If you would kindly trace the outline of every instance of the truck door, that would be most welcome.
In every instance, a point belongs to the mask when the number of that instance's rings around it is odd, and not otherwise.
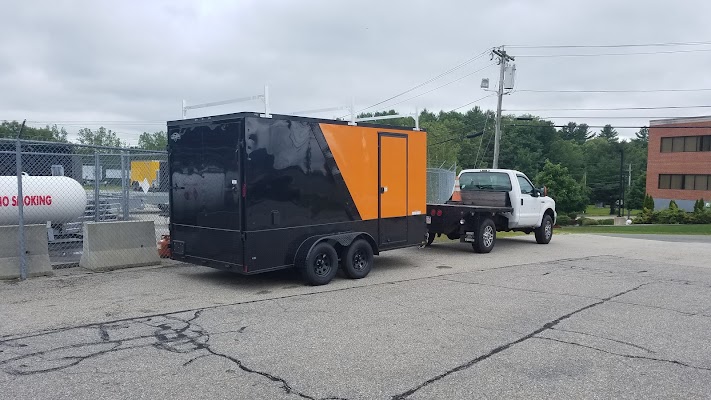
[[[534,187],[526,177],[522,175],[517,175],[517,179],[520,188],[519,199],[519,203],[513,205],[515,210],[518,209],[519,217],[518,227],[532,227],[538,225],[540,222],[540,206],[541,208],[540,199],[532,196]]]
[[[182,255],[202,260],[243,266],[243,249],[241,237],[241,180],[239,151],[239,140],[241,129],[241,122],[227,122],[219,124],[199,125],[181,128],[180,131],[170,133],[170,147],[169,162],[171,166],[171,237],[176,255]]]
[[[381,245],[388,246],[407,242],[408,176],[408,169],[407,136],[403,135],[387,133],[379,133],[379,184],[380,188],[379,201],[379,241]]]

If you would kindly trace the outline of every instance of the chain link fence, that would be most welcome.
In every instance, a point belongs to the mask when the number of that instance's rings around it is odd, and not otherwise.
[[[446,168],[445,164],[441,164],[436,167],[431,166],[427,168],[427,203],[434,204],[441,204],[449,200],[453,192],[456,174],[456,163]]]
[[[163,234],[168,234],[168,214],[169,190],[166,152],[150,151],[63,143],[0,139],[0,226],[18,226],[20,238],[25,225],[46,225],[50,261],[54,269],[77,265],[82,255],[84,224],[90,222],[134,221],[154,221],[156,244]],[[23,243],[19,242],[20,263],[24,260]]]

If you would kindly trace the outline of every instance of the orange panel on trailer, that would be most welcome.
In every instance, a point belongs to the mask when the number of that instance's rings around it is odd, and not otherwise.
[[[376,129],[343,125],[320,124],[321,129],[357,208],[362,220],[378,219],[378,133]]]
[[[408,133],[408,215],[417,215],[426,213],[426,190],[427,150],[427,139],[426,132],[420,131],[413,131]]]

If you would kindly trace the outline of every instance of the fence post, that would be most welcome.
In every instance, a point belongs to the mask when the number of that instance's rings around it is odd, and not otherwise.
[[[100,192],[99,181],[99,171],[100,163],[98,149],[95,148],[94,158],[94,219],[95,223],[100,221],[99,214],[99,208],[100,210],[99,203]]]
[[[20,279],[23,280],[27,279],[27,266],[25,242],[24,221],[24,203],[22,176],[22,159],[21,142],[19,134],[16,143],[16,162],[17,184],[18,211],[19,215],[18,226],[18,242],[20,266]]]
[[[128,186],[129,172],[127,165],[126,152],[122,150],[121,155],[121,164],[122,192],[122,198],[123,220],[125,221],[129,220],[129,190]]]

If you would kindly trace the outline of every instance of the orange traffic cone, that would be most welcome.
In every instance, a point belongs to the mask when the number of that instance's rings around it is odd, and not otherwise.
[[[460,189],[460,186],[458,177],[456,177],[455,180],[454,191],[452,195],[452,201],[462,201]]]

